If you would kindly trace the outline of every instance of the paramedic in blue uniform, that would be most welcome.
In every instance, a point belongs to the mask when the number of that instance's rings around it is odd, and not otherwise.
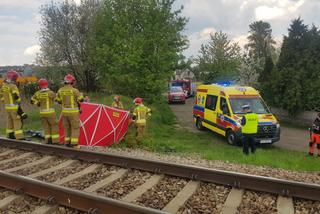
[[[247,155],[249,154],[249,146],[251,149],[251,153],[254,153],[256,149],[255,140],[256,135],[258,130],[258,115],[255,113],[253,113],[250,107],[250,105],[244,105],[243,107],[242,105],[243,112],[244,114],[241,121],[242,129],[242,139],[243,149],[243,153]]]

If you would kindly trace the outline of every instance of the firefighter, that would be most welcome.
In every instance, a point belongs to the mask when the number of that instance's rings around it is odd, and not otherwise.
[[[74,87],[75,83],[75,79],[73,75],[69,74],[64,77],[64,82],[65,86],[59,89],[57,93],[56,101],[62,106],[62,113],[61,113],[63,125],[65,132],[65,144],[70,147],[74,147],[79,148],[78,143],[80,124],[79,113],[80,115],[80,103],[84,101],[83,95],[79,91],[79,90]]]
[[[309,155],[312,156],[314,155],[314,151],[315,145],[317,145],[318,153],[318,157],[320,157],[320,111],[317,115],[317,117],[314,121],[312,125],[312,127],[310,131],[310,136],[309,151]]]
[[[32,97],[31,99],[31,103],[38,106],[40,110],[40,116],[45,135],[45,139],[47,144],[58,144],[60,140],[58,124],[56,118],[55,110],[53,106],[54,106],[54,101],[56,97],[56,94],[48,88],[48,81],[45,79],[41,79],[38,81],[38,85],[40,90],[35,93]]]
[[[251,105],[244,105],[243,107],[242,105],[243,112],[244,114],[241,121],[242,129],[242,139],[243,149],[243,153],[247,155],[249,154],[249,146],[251,149],[251,153],[255,153],[256,148],[255,141],[255,137],[257,133],[258,129],[258,115],[252,112],[250,106]]]
[[[120,109],[124,109],[122,102],[120,101],[120,97],[121,96],[118,95],[114,96],[114,102],[113,100],[112,107],[115,108]]]
[[[146,128],[146,120],[148,116],[151,116],[151,110],[145,106],[143,104],[143,99],[138,97],[134,99],[134,103],[136,106],[136,107],[133,112],[133,118],[136,131],[136,138],[137,142],[140,142],[143,136],[145,128]]]
[[[24,137],[22,127],[22,121],[26,116],[26,115],[22,110],[20,106],[21,99],[19,91],[16,85],[16,83],[18,76],[19,76],[17,72],[13,70],[11,70],[7,72],[7,76],[5,81],[1,89],[1,99],[4,103],[7,116],[7,124],[6,133],[8,138],[12,139],[16,139],[20,140],[24,139]]]

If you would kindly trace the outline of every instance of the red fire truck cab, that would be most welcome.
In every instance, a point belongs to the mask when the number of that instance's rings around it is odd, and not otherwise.
[[[181,79],[177,80],[172,80],[170,83],[170,87],[181,87],[185,93],[186,93],[187,97],[191,97],[195,95],[195,83],[190,79]]]

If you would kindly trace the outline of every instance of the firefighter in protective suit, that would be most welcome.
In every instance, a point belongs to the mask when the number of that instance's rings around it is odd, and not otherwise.
[[[56,94],[48,88],[48,81],[45,79],[41,79],[38,81],[38,85],[40,90],[35,93],[32,97],[31,99],[31,103],[38,106],[40,110],[40,116],[42,124],[44,130],[46,143],[50,144],[54,143],[55,144],[59,143],[60,140],[58,124],[57,123],[55,111],[54,107],[54,103],[56,96]]]
[[[251,148],[251,152],[254,153],[255,153],[256,147],[255,143],[255,139],[258,129],[258,116],[257,114],[252,112],[250,106],[251,105],[244,105],[243,107],[242,105],[243,112],[244,114],[241,121],[242,129],[242,133],[243,153],[247,155],[249,154],[249,147]]]
[[[143,99],[138,97],[134,99],[134,103],[136,106],[136,107],[133,112],[133,118],[136,131],[136,138],[137,142],[140,142],[143,136],[145,128],[146,128],[146,121],[148,116],[151,116],[151,110],[147,107],[143,105]]]
[[[7,72],[7,76],[5,81],[1,89],[1,100],[4,102],[5,108],[7,115],[7,124],[6,133],[9,139],[18,139],[20,140],[25,138],[24,137],[22,127],[22,120],[25,115],[21,109],[20,105],[21,99],[19,91],[16,85],[16,81],[19,75],[16,71],[11,70]]]
[[[122,102],[120,101],[120,97],[121,96],[118,95],[114,96],[114,102],[113,100],[112,107],[115,108],[120,109],[124,109]]]
[[[69,74],[64,77],[65,86],[59,89],[57,93],[56,101],[61,104],[62,110],[61,114],[63,125],[65,132],[65,143],[67,146],[79,148],[78,143],[80,124],[79,113],[80,115],[80,103],[84,101],[84,96],[80,93],[78,89],[74,88],[75,80],[74,75]]]
[[[312,125],[312,127],[310,131],[310,135],[309,150],[309,155],[311,156],[315,155],[314,154],[315,145],[317,145],[318,153],[318,157],[320,157],[320,112],[319,112],[316,119],[314,121]]]

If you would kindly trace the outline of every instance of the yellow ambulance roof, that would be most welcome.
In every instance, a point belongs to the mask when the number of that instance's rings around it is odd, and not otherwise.
[[[206,90],[210,93],[216,93],[225,92],[223,93],[227,96],[238,95],[252,95],[259,96],[259,92],[253,88],[248,86],[242,86],[236,85],[226,86],[215,84],[211,84],[209,85],[200,85],[198,88],[198,92],[200,89],[200,92],[205,92]]]

